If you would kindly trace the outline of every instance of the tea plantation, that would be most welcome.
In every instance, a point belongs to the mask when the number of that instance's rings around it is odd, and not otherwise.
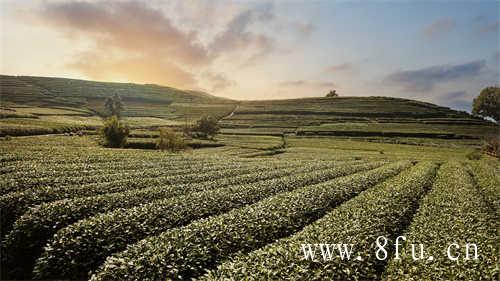
[[[99,82],[58,78],[0,75],[0,144],[0,280],[7,280],[396,280],[499,280],[500,165],[497,158],[480,151],[485,138],[499,135],[499,126],[490,121],[434,104],[405,99],[385,97],[345,97],[263,101],[236,101],[162,86]],[[178,153],[155,150],[160,127],[170,127],[176,133],[205,114],[213,116],[222,130],[212,139],[184,137],[188,148]],[[98,130],[102,125],[104,99],[117,92],[126,104],[121,120],[131,127],[125,148],[105,148],[99,145]]]
[[[0,182],[1,234],[1,280],[61,280],[372,280],[498,280],[498,237],[497,233],[499,190],[498,162],[487,156],[473,162],[464,156],[468,148],[453,148],[377,143],[352,140],[295,137],[288,140],[284,153],[271,156],[247,156],[274,145],[271,138],[257,142],[234,138],[223,147],[207,148],[179,154],[137,149],[110,149],[98,147],[94,136],[32,136],[0,141],[2,178]],[[303,243],[352,243],[360,260],[343,260],[339,258],[305,260],[301,247]],[[475,243],[479,250],[478,258],[451,260],[446,256],[446,245]],[[425,243],[426,255],[433,254],[434,260],[414,261],[410,249],[410,243]],[[387,237],[389,254],[385,260],[377,260],[375,242],[378,236]],[[399,250],[399,259],[394,258],[394,239],[401,234],[408,238]]]

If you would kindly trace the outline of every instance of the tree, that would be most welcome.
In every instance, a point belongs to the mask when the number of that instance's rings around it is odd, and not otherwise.
[[[102,138],[102,142],[104,146],[117,148],[120,147],[124,147],[125,144],[130,131],[129,127],[124,123],[120,121],[116,115],[113,115],[105,121],[104,126],[100,130],[100,134]]]
[[[185,148],[186,144],[184,140],[179,134],[168,128],[161,128],[159,129],[160,133],[159,137],[157,141],[157,148],[161,149],[162,150],[167,150],[172,152],[176,152],[181,150]]]
[[[115,93],[112,97],[107,97],[105,101],[105,107],[108,112],[111,116],[117,116],[119,119],[121,116],[121,112],[123,111],[124,107],[123,103],[120,96],[119,95]]]
[[[328,92],[326,96],[327,97],[338,97],[338,95],[336,91],[337,90],[332,90]]]
[[[203,137],[208,138],[206,137],[214,138],[212,137],[219,131],[218,120],[215,118],[211,116],[205,116],[203,117],[197,121],[196,125],[192,128],[192,131]]]
[[[500,120],[500,87],[488,87],[483,89],[480,93],[478,97],[473,100],[473,105],[472,114],[479,115],[485,117],[489,117],[493,119],[498,123]]]

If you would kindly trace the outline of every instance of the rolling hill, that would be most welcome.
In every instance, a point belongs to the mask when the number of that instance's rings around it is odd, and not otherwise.
[[[341,137],[386,138],[402,137],[408,138],[473,139],[478,139],[483,136],[498,133],[498,126],[490,122],[463,112],[429,103],[408,99],[385,97],[346,97],[251,101],[236,101],[213,96],[204,92],[181,90],[160,85],[86,81],[75,79],[0,75],[1,112],[0,126],[2,135],[23,135],[66,132],[84,129],[93,129],[101,124],[100,116],[103,112],[103,105],[106,97],[119,93],[125,105],[124,118],[134,128],[155,128],[159,126],[178,126],[195,120],[204,115],[212,115],[221,119],[222,133],[228,135],[273,135],[294,134],[300,136],[334,136]]]
[[[222,115],[232,109],[235,102],[230,100],[213,96],[203,92],[182,90],[168,87],[150,84],[144,84],[101,82],[71,79],[27,76],[12,76],[0,75],[0,90],[2,105],[26,105],[42,107],[65,107],[88,110],[95,114],[102,113],[105,98],[118,93],[126,105],[124,115],[134,117],[157,117],[174,119],[188,115],[192,112],[200,111],[215,112],[217,116],[220,109]],[[184,108],[189,104],[189,109]]]

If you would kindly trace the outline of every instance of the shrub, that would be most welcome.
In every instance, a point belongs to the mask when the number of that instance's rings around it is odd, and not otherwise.
[[[183,138],[178,134],[171,129],[167,128],[160,128],[159,130],[160,134],[158,140],[157,138],[156,147],[162,150],[167,150],[172,152],[176,152],[182,150],[186,148],[186,144]]]
[[[121,121],[119,120],[117,116],[112,116],[105,121],[103,128],[100,129],[100,133],[102,137],[103,145],[107,147],[115,147],[113,148],[123,147],[125,144],[130,131],[129,127]]]
[[[337,90],[333,90],[329,91],[326,95],[326,97],[338,97],[338,95],[336,91]]]
[[[213,138],[218,131],[219,131],[218,120],[215,118],[211,116],[205,116],[203,117],[197,121],[196,125],[192,128],[192,132],[198,136],[206,138]]]
[[[308,168],[307,172],[257,182],[192,193],[185,195],[152,202],[128,210],[120,209],[84,220],[59,231],[49,243],[50,245],[38,261],[35,271],[40,279],[47,279],[86,278],[79,273],[85,273],[102,263],[108,255],[126,248],[127,244],[135,242],[147,236],[158,234],[171,228],[183,225],[193,220],[214,215],[250,204],[277,193],[293,190],[308,184],[312,184],[381,165],[376,163],[358,165],[341,165],[337,167],[311,172],[315,169]]]
[[[213,271],[200,280],[264,280],[271,271],[275,280],[375,280],[385,262],[377,260],[373,252],[372,244],[378,236],[394,237],[401,233],[410,220],[419,199],[432,184],[437,168],[437,164],[423,162],[380,184],[363,192],[353,199],[348,201],[294,235],[264,247],[247,255],[242,255],[229,262],[222,264],[217,271]],[[318,250],[314,262],[303,258],[303,252],[299,250],[302,244],[330,243],[333,236],[338,243],[352,243],[362,260],[341,260],[333,251],[331,260],[322,260]]]
[[[477,149],[474,150],[466,155],[467,159],[472,160],[477,160],[481,159],[482,154],[481,150]]]
[[[495,120],[496,122],[500,122],[500,87],[488,87],[483,89],[480,93],[480,95],[473,100],[473,106],[472,113],[478,115],[491,118]]]
[[[196,221],[186,226],[172,229],[156,236],[152,236],[128,247],[126,251],[110,256],[90,280],[117,280],[121,279],[134,280],[187,280],[199,276],[232,254],[239,251],[246,252],[262,246],[281,237],[289,235],[325,214],[335,206],[384,179],[398,173],[409,166],[409,162],[401,162],[372,170],[308,186],[267,198],[254,204],[239,209],[235,209],[224,214]]]
[[[447,161],[441,168],[431,190],[421,202],[419,209],[405,235],[407,239],[407,245],[414,243],[425,243],[425,253],[436,253],[431,264],[420,261],[414,262],[409,251],[403,251],[399,260],[392,260],[387,266],[384,280],[498,280],[498,255],[497,251],[498,241],[498,222],[473,180],[461,164]],[[452,243],[459,243],[461,248],[466,243],[474,243],[478,246],[479,258],[475,261],[473,252],[470,260],[463,259],[465,255],[462,251],[459,262],[449,259],[445,253],[446,247]]]
[[[60,229],[79,220],[120,208],[129,208],[156,200],[169,198],[186,194],[226,187],[238,184],[248,184],[264,180],[286,176],[302,171],[306,172],[333,166],[331,163],[322,163],[304,166],[294,162],[290,163],[272,162],[264,167],[256,166],[248,170],[242,170],[240,175],[205,181],[198,183],[191,183],[167,185],[154,185],[148,188],[136,189],[123,192],[106,194],[69,200],[61,200],[40,205],[27,211],[24,215],[17,220],[12,230],[6,237],[2,246],[2,258],[0,266],[10,270],[4,270],[7,279],[31,279],[30,275],[36,259],[42,252],[43,245]]]
[[[14,221],[31,207],[43,203],[63,199],[83,197],[115,192],[120,192],[129,190],[161,185],[204,182],[215,178],[230,177],[240,175],[244,169],[255,170],[254,166],[245,168],[243,164],[237,163],[233,164],[226,164],[219,166],[211,166],[209,172],[203,171],[201,174],[199,165],[192,164],[191,167],[182,168],[181,171],[175,170],[154,169],[136,173],[122,174],[117,175],[123,179],[106,182],[97,182],[83,185],[77,184],[64,185],[63,183],[52,186],[45,186],[33,189],[10,193],[0,197],[0,229],[2,236],[11,228]],[[136,180],[139,175],[142,180]]]
[[[488,154],[495,157],[500,157],[500,137],[496,136],[490,136],[486,138],[485,139],[482,149]]]

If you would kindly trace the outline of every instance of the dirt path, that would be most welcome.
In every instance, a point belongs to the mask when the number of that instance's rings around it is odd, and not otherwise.
[[[221,118],[222,119],[227,119],[233,116],[235,112],[239,107],[239,105],[236,105],[232,112],[229,114]]]

